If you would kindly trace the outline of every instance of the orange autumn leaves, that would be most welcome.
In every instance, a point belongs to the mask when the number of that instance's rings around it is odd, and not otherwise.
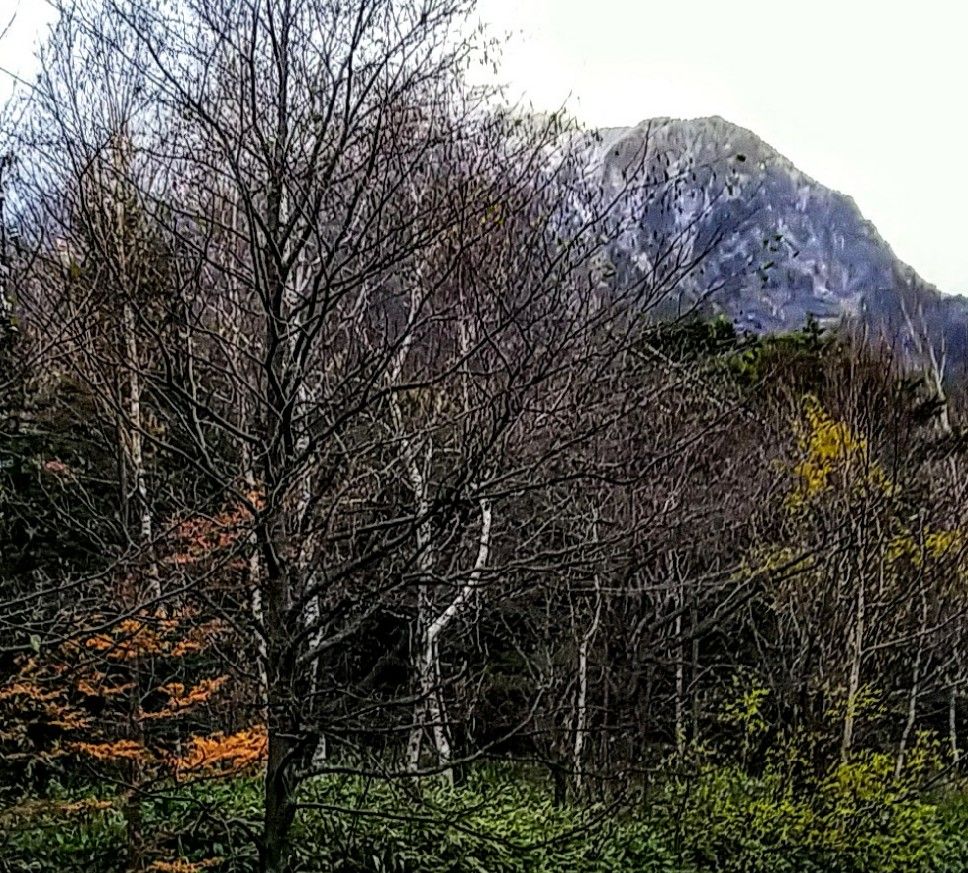
[[[217,556],[229,556],[223,568],[229,571],[244,569],[245,564],[235,552],[235,548],[252,521],[252,513],[263,506],[263,498],[259,491],[251,491],[245,495],[244,501],[230,506],[222,511],[210,516],[193,515],[176,521],[170,529],[168,539],[169,552],[162,562],[175,570],[184,570],[204,564]]]
[[[248,728],[235,733],[206,735],[186,732],[186,719],[197,725],[201,708],[218,704],[231,685],[228,675],[197,676],[205,657],[183,661],[188,656],[202,655],[226,630],[218,621],[201,621],[193,611],[184,608],[174,615],[145,613],[122,620],[39,655],[24,656],[19,662],[17,672],[0,690],[0,746],[6,755],[49,761],[71,754],[97,766],[137,761],[159,775],[166,773],[182,780],[191,776],[238,773],[257,765],[265,756],[265,732],[260,728]],[[149,678],[169,676],[167,681]]]
[[[221,630],[221,623],[215,620],[197,624],[186,628],[186,621],[192,617],[191,613],[182,612],[179,616],[172,618],[158,615],[147,618],[133,618],[122,620],[108,630],[86,637],[80,645],[113,661],[129,661],[146,657],[162,657],[181,658],[190,654],[202,652],[209,642]]]
[[[261,504],[261,496],[256,491],[220,512],[172,520],[166,535],[157,545],[154,571],[161,575],[162,591],[189,591],[192,584],[203,585],[202,611],[187,597],[172,598],[161,608],[137,608],[141,563],[126,567],[104,588],[101,602],[73,621],[83,624],[75,636],[57,645],[21,656],[8,679],[0,684],[0,753],[10,760],[50,764],[69,756],[94,768],[136,767],[148,778],[190,779],[197,775],[230,775],[257,767],[266,755],[266,730],[218,715],[247,693],[218,666],[246,652],[231,622],[214,617],[207,599],[215,590],[232,604],[234,585],[245,586],[245,560],[238,548],[253,513]]]
[[[200,868],[197,864],[179,859],[171,862],[165,861],[155,861],[147,868],[152,873],[196,873]]]
[[[66,692],[68,688],[68,670],[65,664],[46,664],[36,657],[21,658],[16,674],[5,684],[0,687],[0,748],[5,758],[11,761],[29,759],[49,763],[68,753],[69,749],[61,739],[91,729],[94,723],[91,713],[75,704]],[[46,742],[40,742],[35,739],[38,733],[46,733],[50,739]]]
[[[232,509],[215,515],[169,521],[166,534],[102,580],[90,581],[81,600],[57,616],[56,627],[72,630],[70,638],[45,646],[38,637],[0,680],[0,756],[26,770],[37,767],[43,772],[88,773],[97,782],[124,784],[126,792],[116,811],[126,817],[129,805],[151,792],[194,780],[228,778],[257,771],[267,757],[268,738],[264,725],[249,725],[242,702],[256,700],[255,681],[244,670],[226,666],[249,663],[254,645],[236,620],[236,610],[247,607],[250,594],[246,542],[241,539],[251,517],[249,509]],[[203,861],[170,858],[165,835],[161,833],[157,848],[143,854],[158,859],[140,868],[161,873],[198,873],[217,865],[218,859]],[[144,606],[146,572],[159,584],[166,599]],[[138,839],[156,839],[147,829]],[[254,494],[247,506],[258,505]]]
[[[171,682],[160,687],[159,691],[168,697],[167,705],[163,709],[145,714],[144,718],[153,719],[162,719],[174,717],[198,705],[206,703],[223,687],[228,680],[225,675],[212,678],[204,679],[188,690],[181,682]]]
[[[145,749],[143,745],[134,741],[126,740],[119,740],[114,742],[94,743],[79,742],[71,744],[73,749],[83,753],[94,759],[102,761],[138,760],[143,760],[145,756]]]
[[[220,733],[209,736],[196,736],[190,741],[187,753],[173,761],[176,775],[182,777],[199,773],[210,775],[228,775],[248,771],[265,759],[268,747],[268,737],[264,726],[257,726],[227,735]]]
[[[171,861],[157,860],[148,865],[146,869],[149,873],[201,873],[205,870],[220,865],[222,859],[218,858],[214,858],[201,861],[190,861],[183,859],[178,859]]]
[[[267,753],[267,735],[264,727],[256,726],[231,734],[218,733],[206,736],[195,736],[190,739],[185,754],[167,754],[150,751],[144,744],[129,740],[99,743],[74,743],[73,748],[95,760],[105,762],[131,760],[163,766],[179,780],[201,776],[222,776],[235,775],[250,771],[264,760]]]

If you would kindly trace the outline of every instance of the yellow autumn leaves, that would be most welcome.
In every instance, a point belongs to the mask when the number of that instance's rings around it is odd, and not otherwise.
[[[859,491],[889,499],[898,495],[899,488],[874,457],[867,440],[856,434],[849,424],[832,416],[814,396],[808,396],[804,401],[803,417],[795,425],[799,460],[792,465],[793,487],[786,500],[787,507],[795,512],[804,509],[823,496],[838,493],[855,494]],[[885,557],[889,564],[905,561],[920,569],[926,561],[937,561],[950,556],[958,557],[965,550],[966,540],[964,533],[958,530],[923,530],[916,534],[904,526],[888,542]]]
[[[836,487],[850,489],[858,486],[871,488],[885,496],[895,493],[895,485],[872,456],[867,440],[856,435],[848,424],[832,417],[813,396],[808,396],[804,402],[804,419],[797,423],[797,442],[801,458],[793,468],[795,486],[787,501],[791,509],[800,508],[818,496]]]

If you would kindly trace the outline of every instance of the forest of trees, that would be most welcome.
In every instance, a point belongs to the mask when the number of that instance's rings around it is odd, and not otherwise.
[[[499,91],[471,84],[476,65],[498,63],[499,42],[476,28],[471,0],[81,0],[64,4],[41,54],[41,73],[3,118],[0,206],[0,871],[289,871],[793,871],[968,870],[968,805],[960,803],[961,755],[968,733],[968,516],[963,390],[911,313],[906,343],[808,324],[792,335],[752,338],[695,309],[673,316],[678,287],[700,283],[703,261],[729,234],[697,244],[689,214],[636,271],[614,264],[643,207],[676,211],[678,178],[646,151],[631,164],[618,196],[605,195],[568,119],[503,106]]]

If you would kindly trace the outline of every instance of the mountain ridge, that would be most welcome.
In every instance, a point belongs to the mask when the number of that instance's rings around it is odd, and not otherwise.
[[[737,328],[762,333],[797,329],[811,317],[828,326],[850,323],[876,339],[885,340],[906,355],[918,357],[930,341],[939,359],[945,354],[950,371],[965,371],[968,364],[968,297],[941,292],[900,259],[850,195],[829,188],[802,171],[758,135],[719,116],[688,119],[661,117],[645,120],[634,126],[597,129],[585,143],[606,190],[616,191],[636,165],[644,164],[649,194],[628,204],[635,231],[611,254],[618,271],[628,278],[656,268],[671,240],[688,254],[704,252],[704,263],[695,272],[675,277],[680,309],[684,303],[729,318]]]

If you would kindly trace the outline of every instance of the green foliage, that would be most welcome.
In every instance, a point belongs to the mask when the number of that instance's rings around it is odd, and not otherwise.
[[[775,761],[755,776],[733,765],[699,764],[695,770],[666,781],[659,804],[667,820],[675,824],[675,841],[684,864],[719,873],[905,873],[968,870],[963,830],[964,810],[958,803],[946,806],[921,794],[920,784],[926,772],[916,763],[899,780],[894,777],[894,759],[888,755],[871,753],[836,766],[820,779],[792,779],[793,761]]]
[[[727,735],[739,733],[738,750],[739,758],[745,766],[755,745],[769,730],[769,724],[764,711],[770,695],[770,691],[756,683],[747,681],[747,677],[733,676],[732,692],[723,707],[719,720]]]
[[[667,323],[663,322],[652,326],[647,335],[648,346],[655,352],[677,361],[696,361],[736,352],[757,340],[738,334],[729,319],[720,317],[713,319],[687,318]]]
[[[812,316],[800,330],[762,336],[738,332],[727,318],[718,317],[713,319],[691,318],[653,325],[647,336],[647,344],[653,352],[670,360],[701,365],[711,385],[719,378],[753,393],[771,384],[789,387],[797,394],[812,392],[821,388],[823,368],[819,365],[826,358],[847,355],[852,347],[846,340],[834,333],[826,332]]]
[[[918,788],[936,761],[924,748],[913,751],[905,777],[894,779],[892,757],[870,753],[834,767],[821,778],[792,777],[798,763],[793,755],[773,761],[758,775],[701,756],[688,771],[665,773],[641,804],[621,812],[604,805],[554,807],[548,786],[517,773],[485,769],[475,772],[468,786],[452,790],[438,783],[389,783],[356,776],[320,778],[306,786],[300,800],[310,806],[296,818],[294,873],[701,873],[957,873],[968,870],[968,800],[955,792],[939,798],[925,797]],[[65,795],[27,803],[3,815],[1,853],[9,869],[28,871],[114,871],[122,868],[124,831],[115,796],[69,798]],[[143,807],[145,826],[163,822],[171,836],[151,857],[161,860],[211,861],[204,869],[232,873],[251,873],[257,865],[241,822],[256,823],[260,813],[260,783],[256,778],[200,782],[157,797]]]
[[[116,798],[104,798],[92,794],[73,796],[52,784],[46,797],[23,802],[8,808],[0,815],[0,871],[16,871],[24,873],[46,873],[56,871],[96,871],[106,873],[123,870],[125,835],[124,819]]]
[[[818,373],[818,364],[823,356],[836,350],[838,346],[837,338],[833,334],[825,333],[814,318],[809,318],[805,326],[800,330],[747,339],[728,359],[729,370],[740,384],[750,387],[778,379],[793,386],[800,392],[815,390]]]
[[[323,809],[310,811],[298,822],[296,843],[302,870],[379,873],[555,873],[564,869],[584,873],[619,873],[632,870],[648,873],[677,870],[670,851],[647,828],[615,815],[615,811],[605,806],[555,808],[548,786],[490,771],[478,771],[468,786],[455,790],[439,785],[421,788],[367,784],[360,780],[320,781],[309,787],[308,793]],[[367,801],[367,817],[361,821],[355,813],[363,800]]]

